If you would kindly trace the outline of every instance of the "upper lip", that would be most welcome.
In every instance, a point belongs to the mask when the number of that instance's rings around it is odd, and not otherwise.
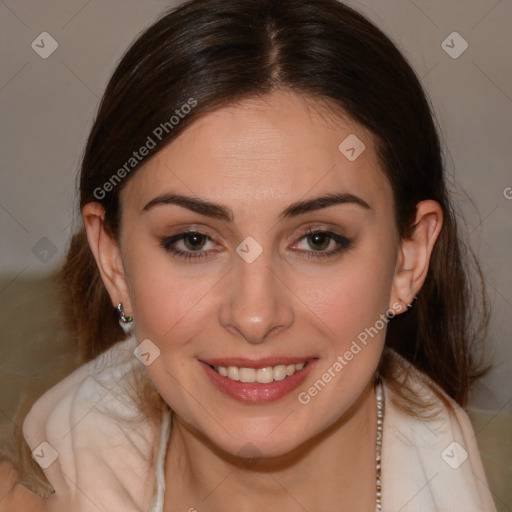
[[[280,357],[272,356],[257,359],[237,358],[214,358],[202,360],[204,362],[212,366],[221,366],[226,367],[233,366],[237,367],[254,368],[273,367],[282,364],[286,365],[302,363],[316,358],[313,356],[301,356],[297,357],[289,356]]]

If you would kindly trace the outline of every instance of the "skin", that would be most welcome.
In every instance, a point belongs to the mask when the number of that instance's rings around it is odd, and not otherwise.
[[[103,210],[99,203],[87,203],[82,212],[89,243],[114,306],[122,301],[126,315],[134,315],[136,340],[150,339],[160,350],[160,356],[146,368],[154,384],[175,413],[166,461],[165,511],[199,510],[281,511],[326,510],[373,511],[375,504],[375,457],[376,413],[373,377],[384,345],[384,327],[307,406],[298,402],[298,392],[307,390],[344,353],[363,330],[373,325],[388,310],[403,312],[422,286],[427,273],[430,255],[442,225],[442,211],[434,200],[417,204],[416,228],[410,240],[400,240],[393,219],[392,190],[378,163],[371,134],[348,117],[329,114],[321,104],[282,90],[262,98],[245,100],[199,118],[131,177],[120,193],[122,217],[119,243],[108,236],[103,227]],[[273,403],[252,405],[239,402],[217,391],[198,364],[198,360],[225,356],[253,358],[276,356],[316,356],[319,360],[303,386]],[[226,205],[233,213],[233,221],[221,220],[170,203],[143,209],[150,201],[170,191]],[[281,220],[279,215],[293,203],[335,192],[352,194],[368,204],[369,209],[354,203],[338,204]],[[170,254],[161,245],[162,239],[194,228],[213,239],[176,241],[174,248],[193,253],[194,243],[207,257],[187,260]],[[330,231],[350,239],[350,245],[331,257],[313,257],[333,251],[339,245],[329,238],[316,242],[304,232],[307,227]],[[367,148],[355,161],[349,161],[337,147],[350,134],[356,134]],[[250,264],[240,257],[235,249],[248,236],[256,240],[264,252]],[[250,463],[240,455],[251,444],[255,459]]]

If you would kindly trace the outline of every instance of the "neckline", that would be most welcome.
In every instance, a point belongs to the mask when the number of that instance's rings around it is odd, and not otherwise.
[[[171,411],[165,407],[162,416],[162,423],[160,431],[158,451],[155,476],[156,475],[155,490],[150,507],[149,512],[163,512],[164,497],[165,491],[165,473],[164,469],[168,443],[169,442],[171,426]],[[384,388],[383,383],[379,380],[376,384],[376,393],[380,393],[382,404],[384,403]],[[378,454],[377,464],[381,464],[381,453]],[[380,475],[378,472],[377,481],[379,487],[380,481]],[[377,493],[381,491],[378,486]],[[380,510],[377,506],[376,512]],[[381,436],[380,440],[382,440],[382,431]],[[377,438],[377,446],[379,439]],[[377,402],[379,401],[377,397]]]

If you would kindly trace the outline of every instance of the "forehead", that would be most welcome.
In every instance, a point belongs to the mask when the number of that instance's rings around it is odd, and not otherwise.
[[[121,195],[123,206],[134,207],[140,211],[153,197],[170,190],[230,204],[235,212],[238,207],[248,206],[266,208],[270,202],[282,205],[319,193],[349,192],[375,204],[377,208],[389,208],[392,203],[390,186],[381,169],[376,153],[374,139],[370,132],[347,116],[329,109],[327,105],[293,93],[279,91],[260,98],[246,99],[204,115],[192,123],[174,140],[145,163],[128,182]]]

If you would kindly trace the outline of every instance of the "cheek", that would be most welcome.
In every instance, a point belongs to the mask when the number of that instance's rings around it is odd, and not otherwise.
[[[315,280],[315,286],[305,290],[302,299],[314,313],[311,317],[318,317],[322,322],[315,321],[325,335],[322,357],[315,375],[308,386],[301,388],[300,404],[308,404],[324,418],[326,422],[335,421],[359,395],[370,380],[378,364],[382,351],[388,322],[384,315],[388,309],[392,278],[392,260],[385,257],[382,250],[369,249],[348,258],[338,267],[335,275]]]
[[[188,422],[196,424],[198,413],[195,407],[197,400],[189,397],[201,397],[195,361],[202,347],[197,343],[205,339],[204,333],[209,331],[205,320],[211,322],[215,317],[211,300],[212,289],[218,280],[204,272],[203,278],[193,277],[187,272],[185,276],[169,261],[160,261],[158,256],[150,264],[132,265],[132,280],[130,290],[135,321],[135,332],[138,343],[149,338],[159,349],[159,356],[149,365],[145,367],[147,374],[166,402]]]
[[[133,310],[136,323],[137,337],[154,339],[157,344],[165,347],[185,345],[200,324],[198,320],[211,312],[211,299],[209,295],[214,287],[217,280],[206,274],[201,278],[181,275],[179,271],[174,270],[168,265],[152,264],[138,270],[137,275],[133,280],[131,289]]]
[[[183,345],[192,334],[187,331],[192,327],[198,325],[197,320],[205,314],[210,295],[221,275],[219,275],[221,263],[210,265],[187,264],[165,251],[154,238],[141,227],[125,233],[124,245],[131,248],[125,255],[124,262],[135,326],[137,339],[151,339],[164,350],[177,346]]]
[[[348,344],[367,328],[373,326],[383,313],[387,312],[391,288],[391,276],[390,267],[384,260],[372,255],[368,258],[356,256],[352,257],[334,271],[322,277],[318,276],[314,279],[305,278],[308,282],[303,284],[303,291],[300,295],[301,300],[325,325],[327,336],[333,340],[335,346],[340,349]]]

